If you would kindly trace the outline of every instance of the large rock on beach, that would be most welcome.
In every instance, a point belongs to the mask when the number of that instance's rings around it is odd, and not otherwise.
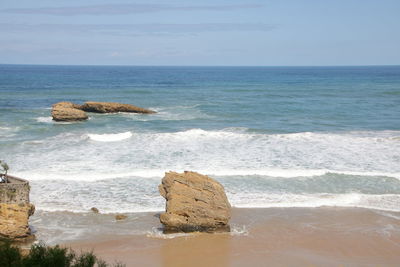
[[[29,217],[35,212],[35,207],[29,201],[29,195],[30,187],[28,181],[14,177],[8,175],[8,183],[0,183],[0,237],[3,237],[11,239],[25,239],[31,237],[31,231],[29,227]]]
[[[80,109],[87,112],[104,113],[115,113],[119,112],[138,113],[151,114],[156,112],[151,110],[138,107],[133,105],[109,102],[84,102],[86,103],[81,106],[80,105]]]
[[[58,121],[62,121],[66,122],[73,121],[78,121],[87,120],[88,118],[87,114],[83,111],[79,109],[82,106],[69,102],[60,102],[53,105],[51,115],[52,113],[53,120]]]
[[[202,231],[212,232],[215,231],[229,231],[229,220],[231,216],[231,207],[225,194],[223,186],[218,182],[207,176],[194,172],[185,171],[184,173],[168,172],[162,180],[162,184],[159,187],[160,194],[166,199],[166,212],[160,215],[160,221],[165,227],[165,232],[177,232],[181,231],[185,232]]]
[[[26,238],[31,235],[31,231],[29,227],[29,216],[33,215],[35,208],[33,204],[27,203],[12,204],[4,203],[0,203],[0,236],[12,239],[17,239]]]

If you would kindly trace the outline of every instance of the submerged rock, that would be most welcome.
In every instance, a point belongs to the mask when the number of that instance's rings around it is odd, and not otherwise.
[[[181,231],[185,232],[202,231],[230,231],[228,223],[231,216],[231,207],[221,184],[209,177],[198,173],[185,171],[184,173],[168,172],[162,180],[162,184],[159,187],[160,194],[166,199],[166,212],[160,215],[160,221],[165,227],[165,232],[172,232]]]
[[[123,220],[127,218],[127,215],[121,214],[117,214],[115,217],[116,220]]]
[[[29,203],[29,192],[30,190],[29,183],[25,180],[10,176],[8,176],[9,183],[0,183],[0,237],[4,237],[12,239],[24,239],[31,236],[31,231],[28,224],[30,216],[35,212],[35,206]]]
[[[98,214],[99,212],[99,211],[96,207],[92,207],[91,210],[93,213]]]
[[[78,121],[87,120],[88,118],[87,114],[83,111],[79,109],[82,106],[68,102],[60,102],[53,105],[51,115],[52,113],[53,120],[58,121]]]
[[[151,110],[138,107],[133,105],[109,102],[84,102],[86,103],[81,106],[80,105],[80,109],[87,112],[104,113],[114,113],[121,112],[138,113],[151,114],[156,112]]]

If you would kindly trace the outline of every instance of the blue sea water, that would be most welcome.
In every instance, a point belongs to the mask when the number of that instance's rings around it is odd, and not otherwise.
[[[297,207],[346,206],[400,211],[400,66],[338,67],[140,67],[118,66],[52,66],[0,65],[0,158],[8,162],[11,168],[10,173],[31,180],[32,198],[38,210],[48,211],[61,210],[83,212],[95,206],[105,212],[134,212],[163,210],[164,201],[157,192],[157,187],[165,171],[195,170],[214,177],[225,186],[230,202],[237,207]],[[145,115],[121,113],[115,114],[90,114],[90,120],[76,123],[56,123],[51,120],[51,105],[60,101],[82,103],[86,101],[106,101],[127,103],[156,110],[157,114]]]

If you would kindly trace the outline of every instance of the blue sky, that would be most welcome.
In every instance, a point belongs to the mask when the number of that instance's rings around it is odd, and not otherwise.
[[[0,0],[0,63],[17,64],[150,65],[249,65],[256,66],[321,65],[400,65],[400,0],[279,0],[264,1],[256,0],[171,1],[83,0],[55,1],[39,0]]]

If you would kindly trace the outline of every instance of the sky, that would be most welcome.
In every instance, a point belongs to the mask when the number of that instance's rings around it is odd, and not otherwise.
[[[169,1],[153,0],[71,0],[65,1],[43,0],[0,0],[0,64],[103,65],[242,66],[320,66],[343,65],[400,65],[400,0],[213,0],[193,1],[173,0]]]

